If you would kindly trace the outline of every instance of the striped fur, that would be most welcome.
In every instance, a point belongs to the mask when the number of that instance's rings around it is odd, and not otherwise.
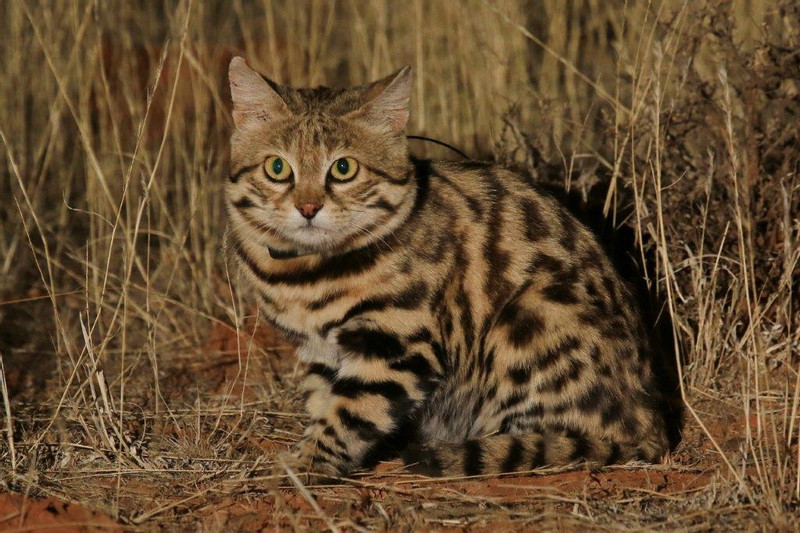
[[[551,198],[538,192],[528,176],[489,163],[416,161],[409,158],[404,130],[408,115],[409,69],[370,85],[346,90],[285,88],[263,79],[238,58],[232,61],[230,75],[236,130],[232,138],[232,172],[226,190],[230,251],[239,261],[248,289],[255,295],[268,319],[297,343],[299,357],[309,365],[304,387],[312,422],[294,452],[295,468],[325,475],[345,475],[384,456],[405,453],[406,461],[427,472],[448,475],[520,471],[581,461],[603,464],[639,459],[656,462],[669,448],[644,328],[631,295],[591,233]],[[283,157],[294,168],[292,183],[273,183],[265,178],[263,163],[271,154]],[[326,175],[334,160],[347,156],[359,162],[358,175],[348,183],[335,183]],[[313,201],[323,206],[313,220],[302,219],[294,205]],[[272,259],[268,249],[292,251],[296,258]]]

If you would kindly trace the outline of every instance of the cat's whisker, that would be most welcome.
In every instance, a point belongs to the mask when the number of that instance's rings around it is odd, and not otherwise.
[[[236,234],[240,237],[246,238],[250,238],[254,237],[257,239],[267,234],[259,228],[254,227],[249,223],[245,222],[230,227],[230,230]]]
[[[359,233],[375,239],[374,242],[377,244],[381,244],[385,246],[387,251],[395,251],[391,244],[387,242],[385,238],[380,236],[369,230],[365,227],[357,227],[353,228]]]

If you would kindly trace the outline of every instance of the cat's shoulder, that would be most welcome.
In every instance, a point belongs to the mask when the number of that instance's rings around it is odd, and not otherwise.
[[[446,176],[453,176],[462,174],[491,175],[508,171],[504,166],[496,162],[476,159],[463,159],[459,160],[433,160],[428,162],[433,173]]]
[[[486,196],[492,197],[500,194],[513,197],[517,196],[536,197],[550,203],[550,195],[538,185],[532,175],[524,169],[506,165],[500,162],[471,159],[447,160],[429,161],[424,164],[429,179],[434,186],[458,187],[466,193],[478,198]],[[445,184],[436,185],[437,181]]]

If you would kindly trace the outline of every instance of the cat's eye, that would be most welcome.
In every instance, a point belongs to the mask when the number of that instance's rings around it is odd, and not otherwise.
[[[354,178],[358,171],[359,166],[357,161],[350,157],[345,157],[335,160],[329,172],[330,177],[337,181],[348,181]]]
[[[278,156],[270,156],[265,161],[264,166],[268,179],[278,182],[286,182],[292,175],[292,169],[286,160]]]

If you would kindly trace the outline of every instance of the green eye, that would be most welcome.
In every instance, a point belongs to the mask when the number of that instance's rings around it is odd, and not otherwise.
[[[348,181],[354,178],[358,170],[358,163],[355,159],[348,157],[338,159],[334,162],[330,170],[330,175],[334,180],[341,181]]]
[[[283,182],[288,180],[292,175],[292,170],[288,163],[282,158],[278,156],[271,156],[266,159],[264,166],[268,179],[274,181]]]

